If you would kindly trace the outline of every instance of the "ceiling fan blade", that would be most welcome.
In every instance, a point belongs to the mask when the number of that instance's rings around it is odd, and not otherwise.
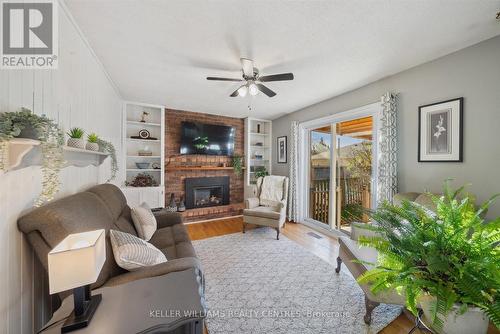
[[[283,74],[278,74],[262,76],[257,79],[262,82],[279,81],[293,80],[295,78],[294,77],[293,73],[281,73]]]
[[[237,82],[244,81],[241,79],[226,78],[220,77],[208,77],[205,79],[215,81],[232,81]]]
[[[254,75],[253,70],[254,66],[253,64],[253,60],[245,58],[240,58],[241,63],[244,76],[249,77],[253,77]]]
[[[262,84],[258,83],[256,83],[257,88],[263,93],[269,97],[272,97],[276,95],[276,93],[267,87]]]
[[[230,97],[235,97],[239,95],[239,92],[238,92],[240,88],[244,86],[244,85],[241,86],[237,88],[239,89],[235,90],[231,95],[230,93]]]

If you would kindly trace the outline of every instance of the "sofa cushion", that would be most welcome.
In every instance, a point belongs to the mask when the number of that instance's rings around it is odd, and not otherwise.
[[[147,241],[149,241],[157,229],[157,224],[156,219],[148,205],[144,203],[139,206],[131,209],[131,214],[133,222],[139,237]]]
[[[267,218],[277,220],[281,219],[280,218],[280,214],[279,209],[277,212],[277,207],[264,206],[260,206],[252,209],[244,209],[243,214],[246,216],[251,216],[256,217]]]
[[[156,265],[167,261],[167,259],[161,251],[151,244],[137,237],[130,234],[114,230],[110,230],[110,238],[113,250],[114,257],[118,265],[124,269],[132,271]]]
[[[196,257],[196,253],[192,245],[185,225],[181,224],[174,225],[158,229],[151,239],[150,242],[163,252],[169,260],[172,259],[186,257]]]

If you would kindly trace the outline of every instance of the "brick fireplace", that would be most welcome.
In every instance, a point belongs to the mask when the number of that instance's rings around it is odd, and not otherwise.
[[[191,179],[207,179],[223,178],[227,179],[228,199],[222,203],[214,203],[219,199],[213,199],[213,203],[206,203],[197,207],[191,207],[183,213],[186,221],[198,221],[232,216],[241,214],[244,206],[244,183],[243,176],[236,176],[231,166],[231,157],[206,155],[180,155],[181,133],[181,122],[187,121],[230,126],[235,127],[235,143],[234,154],[242,156],[244,152],[244,119],[219,116],[193,112],[167,109],[165,116],[165,139],[166,143],[165,152],[166,161],[165,188],[166,203],[168,204],[172,192],[177,202],[183,196],[187,202],[186,184],[189,185]],[[206,198],[207,192],[200,188],[199,196]],[[208,201],[213,197],[217,198],[217,192],[209,195]]]

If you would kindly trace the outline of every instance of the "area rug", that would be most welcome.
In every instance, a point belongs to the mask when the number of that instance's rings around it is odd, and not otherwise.
[[[207,322],[209,334],[241,333],[246,334],[274,333],[278,334],[293,333],[302,334],[339,333],[346,334],[377,333],[395,319],[401,312],[401,307],[382,304],[376,308],[372,316],[372,323],[369,327],[362,321],[365,312],[363,292],[345,267],[337,275],[333,266],[308,251],[301,246],[282,235],[278,242],[275,230],[268,228],[251,229],[244,234],[240,233],[194,241],[194,246],[203,266],[206,284]]]

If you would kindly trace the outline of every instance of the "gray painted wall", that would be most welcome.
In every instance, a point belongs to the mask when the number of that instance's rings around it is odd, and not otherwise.
[[[410,69],[341,95],[284,116],[273,121],[273,145],[276,145],[276,137],[285,135],[289,136],[291,120],[305,121],[351,109],[378,101],[379,97],[386,91],[398,93],[398,140],[399,148],[398,159],[399,167],[398,174],[400,192],[417,191],[425,191],[440,192],[442,181],[450,177],[455,179],[454,185],[470,183],[469,189],[481,202],[500,190],[500,36],[488,40],[425,64]],[[450,99],[464,96],[464,163],[417,163],[418,106]],[[273,174],[280,175],[288,175],[288,164],[277,164],[274,153]],[[491,207],[488,217],[500,217],[500,202]]]

